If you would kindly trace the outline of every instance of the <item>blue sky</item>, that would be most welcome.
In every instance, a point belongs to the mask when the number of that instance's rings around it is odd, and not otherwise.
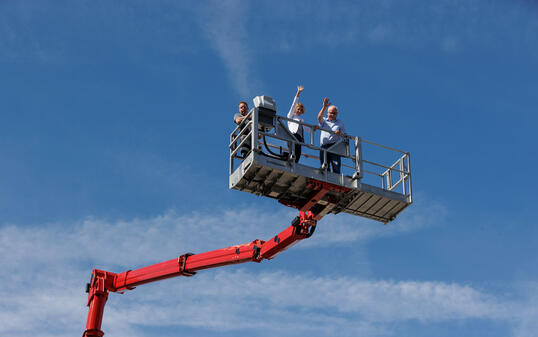
[[[238,334],[308,336],[535,336],[538,324],[538,229],[534,214],[537,202],[535,177],[538,92],[538,6],[532,1],[381,1],[189,1],[178,3],[171,1],[0,1],[0,299],[1,336],[69,336],[83,333],[87,312],[84,288],[93,267],[119,272],[170,259],[189,251],[196,253],[270,237],[289,225],[296,213],[272,200],[228,189],[228,139],[238,102],[263,94],[275,98],[280,115],[286,113],[298,84],[304,85],[305,120],[313,122],[325,95],[340,107],[340,116],[351,134],[411,152],[415,203],[390,225],[345,215],[328,215],[319,224],[314,236],[268,262],[207,270],[191,278],[180,278],[147,285],[122,295],[110,294],[103,325],[106,336],[234,336]]]

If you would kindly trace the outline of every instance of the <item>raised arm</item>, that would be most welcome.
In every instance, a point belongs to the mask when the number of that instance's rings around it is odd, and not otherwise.
[[[323,100],[323,106],[319,113],[317,118],[320,125],[323,121],[323,116],[325,111],[330,104],[329,98],[325,97]]]
[[[297,88],[297,92],[295,96],[289,111],[287,117],[289,118],[293,118],[294,113],[295,115],[295,110],[297,105],[300,93],[304,90],[304,87],[300,85]]]

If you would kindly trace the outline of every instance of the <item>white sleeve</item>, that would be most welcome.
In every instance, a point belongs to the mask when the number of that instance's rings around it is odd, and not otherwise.
[[[295,109],[297,105],[298,101],[298,97],[296,96],[294,96],[294,99],[291,106],[289,111],[287,115],[287,118],[292,119],[295,115]]]

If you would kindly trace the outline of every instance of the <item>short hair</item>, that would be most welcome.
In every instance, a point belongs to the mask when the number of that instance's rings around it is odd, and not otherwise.
[[[244,101],[240,101],[238,104],[239,107],[241,104],[245,104],[248,108],[248,103]]]
[[[338,112],[338,107],[334,105],[332,105],[328,107],[328,110],[332,108],[333,106]]]
[[[305,109],[305,108],[303,104],[299,102],[300,103],[297,103],[296,107],[302,107],[304,111]]]

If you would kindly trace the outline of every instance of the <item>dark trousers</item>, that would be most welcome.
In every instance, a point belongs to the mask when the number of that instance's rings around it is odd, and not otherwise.
[[[340,173],[341,163],[341,157],[338,155],[328,152],[327,153],[328,169],[333,172],[338,174]],[[321,165],[323,165],[324,155],[324,151],[320,150],[320,161]],[[321,146],[321,148],[326,149],[334,145],[336,143],[329,143],[331,144],[326,144]]]
[[[295,156],[296,156],[295,161],[296,163],[299,161],[301,154],[302,149],[301,145],[297,144],[295,144]],[[298,141],[303,142],[304,142],[303,136],[297,133],[292,134],[295,136]]]

